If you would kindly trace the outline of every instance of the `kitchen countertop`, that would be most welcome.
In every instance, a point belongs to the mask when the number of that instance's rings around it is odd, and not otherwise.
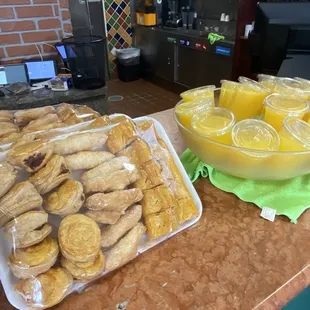
[[[294,226],[288,219],[282,216],[277,217],[274,223],[267,221],[260,217],[260,209],[250,203],[243,202],[232,194],[223,192],[211,185],[208,179],[200,179],[195,185],[203,204],[204,211],[198,223],[138,257],[132,262],[108,276],[93,283],[83,292],[68,296],[63,302],[53,308],[55,310],[113,310],[117,309],[136,310],[169,310],[222,310],[237,309],[246,310],[255,308],[261,310],[278,309],[310,283],[310,251],[309,247],[310,211],[305,212]],[[165,128],[179,155],[185,148],[172,115],[172,110],[167,110],[153,115]],[[5,310],[13,309],[6,300],[1,289],[0,309]]]

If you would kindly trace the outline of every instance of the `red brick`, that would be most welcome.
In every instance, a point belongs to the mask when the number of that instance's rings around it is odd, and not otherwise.
[[[56,42],[52,43],[47,44],[49,45],[45,44],[42,44],[42,48],[44,53],[54,53],[56,52],[57,54],[57,50],[54,46],[55,43],[56,45]]]
[[[14,13],[13,9],[8,7],[3,7],[5,8],[0,8],[0,19],[13,19],[14,17]]]
[[[7,5],[22,4],[29,4],[30,2],[30,0],[1,0],[1,5]]]
[[[6,50],[9,57],[26,56],[30,55],[34,55],[38,54],[38,51],[35,45],[17,45],[19,46],[6,47]]]
[[[62,20],[65,21],[71,19],[71,16],[69,10],[62,10],[61,14],[62,12]]]
[[[72,27],[71,23],[65,23],[64,25],[63,23],[64,31],[67,33],[72,33]]]
[[[14,21],[10,22],[0,22],[0,28],[2,32],[11,32],[20,31],[35,30],[36,28],[35,23],[32,21]]]
[[[54,8],[55,16],[59,16],[59,9],[58,5],[54,5]]]
[[[0,39],[1,45],[4,44],[4,45],[7,44],[13,44],[20,43],[20,38],[18,34],[0,34]]]
[[[67,0],[59,0],[60,9],[61,8],[69,8],[69,1]]]
[[[22,18],[41,17],[46,17],[53,16],[53,13],[52,6],[26,6],[24,7],[17,7],[15,8],[17,15],[18,18]]]
[[[4,50],[3,48],[0,48],[0,59],[5,57]]]
[[[55,18],[50,18],[52,19],[46,19],[40,20],[38,21],[38,25],[39,29],[50,29],[61,28],[61,24],[59,19]]]
[[[54,31],[36,31],[38,32],[33,32],[23,33],[22,36],[25,43],[42,42],[59,40],[56,32]]]
[[[33,0],[33,3],[36,4],[51,3],[57,3],[57,0]]]

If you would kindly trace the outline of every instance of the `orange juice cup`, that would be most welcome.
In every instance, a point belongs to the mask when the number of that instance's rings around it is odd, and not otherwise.
[[[299,97],[294,96],[290,96],[278,94],[272,94],[266,98],[264,103],[265,105],[265,111],[264,120],[268,123],[278,131],[282,128],[282,123],[285,118],[289,116],[293,116],[297,118],[302,119],[309,110],[309,105],[307,101]]]
[[[280,151],[303,151],[310,150],[310,125],[306,122],[294,117],[287,117],[283,122],[283,126],[279,133],[280,139]]]
[[[181,97],[185,102],[190,101],[197,99],[204,99],[209,98],[213,100],[214,103],[214,90],[216,89],[215,85],[207,85],[209,86],[204,86],[186,91],[180,94]]]
[[[271,75],[259,74],[257,77],[260,84],[267,88],[272,92],[274,92],[275,85],[276,81],[278,78],[274,76]]]
[[[222,80],[221,83],[221,88],[219,100],[219,106],[228,109],[230,109],[231,105],[235,99],[236,93],[238,89],[240,86],[240,84],[236,82],[226,80]]]
[[[279,135],[273,127],[261,120],[250,119],[248,120],[244,120],[238,123],[233,127],[232,132],[232,141],[235,146],[243,148],[252,150],[265,151],[278,151],[280,143]],[[260,153],[255,153],[255,156],[261,157],[265,157],[267,155],[262,152]]]
[[[235,123],[235,118],[233,113],[227,109],[223,108],[215,107],[217,108],[212,108],[200,114],[195,115],[192,119],[191,123],[191,127],[193,131],[201,136],[206,137],[214,141],[226,144],[231,144],[231,130]]]
[[[202,99],[200,98],[201,99],[191,100],[193,101],[184,102],[184,100],[180,101],[178,105],[176,106],[175,111],[179,119],[183,126],[189,129],[191,129],[191,125],[190,125],[192,117],[196,114],[199,114],[205,111],[214,106],[214,102],[209,98]]]
[[[308,89],[307,91],[307,86],[303,83],[302,82],[295,79],[287,78],[281,78],[276,81],[274,92],[287,95],[295,95],[300,97],[306,100],[310,100],[310,93]]]

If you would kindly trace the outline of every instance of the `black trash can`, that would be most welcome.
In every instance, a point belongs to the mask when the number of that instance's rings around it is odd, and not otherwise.
[[[105,56],[105,45],[106,43],[104,38],[99,36],[83,36],[79,37],[73,37],[62,39],[66,52],[68,65],[71,72],[74,87],[81,89],[96,89],[105,86],[106,81],[105,80],[106,63]]]
[[[139,79],[140,75],[140,49],[136,48],[129,48],[127,49],[121,49],[116,51],[117,63],[118,76],[121,81],[125,82],[129,82],[134,81]]]

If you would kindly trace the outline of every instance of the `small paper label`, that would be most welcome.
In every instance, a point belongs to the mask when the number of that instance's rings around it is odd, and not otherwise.
[[[273,209],[268,207],[263,207],[261,212],[260,216],[272,222],[274,222],[276,214],[276,210]]]

